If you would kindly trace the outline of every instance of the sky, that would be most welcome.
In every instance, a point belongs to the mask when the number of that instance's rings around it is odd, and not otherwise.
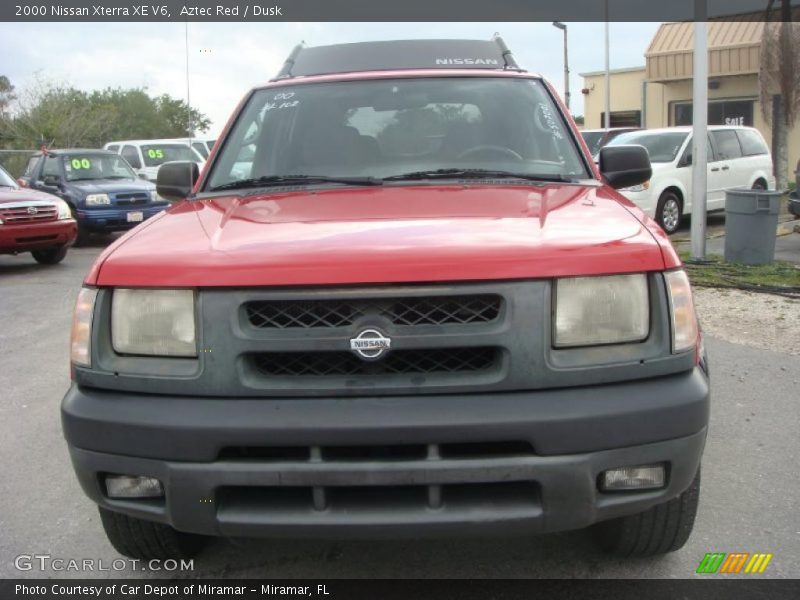
[[[559,90],[563,90],[563,33],[548,23],[188,23],[188,97],[191,104],[211,119],[212,125],[206,136],[213,139],[222,128],[240,100],[248,90],[274,76],[293,47],[303,40],[308,46],[391,39],[448,38],[488,39],[496,32],[502,35],[521,67],[545,75]],[[187,60],[185,23],[0,23],[0,75],[6,75],[20,91],[33,84],[37,78],[65,83],[84,90],[102,89],[106,87],[145,87],[151,95],[167,94],[187,100]],[[583,114],[582,81],[578,73],[604,70],[604,23],[568,23],[570,78],[573,115]],[[610,23],[610,65],[612,69],[644,65],[644,53],[659,23]]]

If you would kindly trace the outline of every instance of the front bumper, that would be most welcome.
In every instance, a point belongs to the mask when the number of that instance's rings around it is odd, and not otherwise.
[[[698,469],[704,445],[709,408],[708,380],[700,367],[688,372],[645,381],[555,390],[493,394],[323,399],[210,399],[129,394],[72,387],[62,403],[62,420],[73,464],[84,491],[101,506],[133,516],[167,523],[182,531],[224,536],[416,536],[422,534],[545,532],[580,528],[605,519],[639,512],[675,497],[688,488]],[[610,467],[666,462],[668,479],[664,490],[602,494],[596,486],[599,474]],[[163,482],[166,498],[155,500],[117,500],[106,497],[102,477],[106,473],[154,476]],[[452,448],[481,447],[524,440],[531,452],[457,454]],[[363,454],[351,450],[395,447],[428,449],[421,455],[381,456],[381,451]],[[230,452],[249,447],[250,453]]]
[[[77,234],[76,222],[71,219],[25,224],[0,225],[0,253],[24,252],[68,244],[73,242]]]
[[[93,231],[114,231],[130,229],[168,208],[168,203],[157,203],[159,204],[135,205],[128,208],[99,208],[88,210],[80,208],[77,212],[77,218],[82,226]],[[143,212],[142,221],[127,221],[128,213]]]

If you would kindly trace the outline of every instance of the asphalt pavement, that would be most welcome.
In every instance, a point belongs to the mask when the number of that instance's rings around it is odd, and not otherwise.
[[[800,578],[800,479],[797,475],[797,459],[800,454],[800,357],[709,339],[713,386],[712,421],[703,465],[701,503],[694,533],[682,551],[653,559],[621,560],[600,555],[588,534],[582,531],[523,538],[375,541],[214,540],[194,561],[194,571],[173,574],[180,577],[353,578],[374,577],[464,578],[469,577],[639,577],[691,578],[706,552],[767,552],[775,554],[764,576]],[[101,247],[73,249],[61,265],[41,267],[28,256],[0,256],[0,454],[2,458],[3,506],[0,512],[0,577],[164,576],[160,573],[132,570],[89,573],[16,569],[13,562],[18,555],[46,554],[54,558],[111,561],[119,557],[105,539],[95,506],[84,496],[74,477],[60,426],[59,403],[69,384],[68,341],[71,313],[82,279]]]

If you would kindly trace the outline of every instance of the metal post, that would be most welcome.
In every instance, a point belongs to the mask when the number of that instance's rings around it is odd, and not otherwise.
[[[705,0],[696,0],[696,19],[694,27],[693,110],[692,167],[691,251],[692,260],[701,261],[705,259],[706,249],[707,168],[707,151],[708,147],[707,132],[708,61],[707,42],[707,25],[705,19]]]
[[[568,40],[567,25],[561,22],[553,22],[552,25],[557,28],[562,30],[564,35],[564,45],[563,49],[564,55],[564,101],[567,109],[570,109],[570,98],[569,77],[568,54]]]
[[[605,0],[605,120],[604,127],[607,131],[610,127],[610,48],[609,14],[609,0]]]

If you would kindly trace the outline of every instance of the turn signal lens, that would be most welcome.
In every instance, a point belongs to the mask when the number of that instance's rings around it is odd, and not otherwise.
[[[91,367],[91,336],[93,313],[97,293],[97,289],[82,288],[79,294],[73,316],[71,332],[71,360],[74,365]]]
[[[649,489],[658,489],[664,487],[666,478],[665,473],[665,468],[663,464],[633,466],[607,470],[603,472],[600,487],[602,491],[644,490]]]
[[[690,283],[686,272],[681,270],[664,273],[669,293],[672,335],[672,353],[678,353],[687,351],[695,347],[698,341],[698,326]]]

